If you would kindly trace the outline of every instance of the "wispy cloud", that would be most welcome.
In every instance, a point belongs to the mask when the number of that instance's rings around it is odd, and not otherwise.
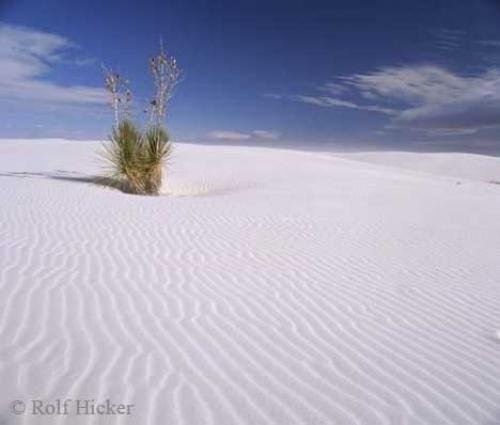
[[[359,91],[363,95],[381,102],[396,102],[401,104],[401,109],[395,119],[396,124],[426,129],[457,130],[477,130],[481,128],[499,125],[500,107],[500,69],[491,69],[477,75],[462,76],[437,66],[420,66],[388,67],[370,74],[357,74],[346,78],[346,83]]]
[[[54,104],[74,104],[78,105],[91,104],[102,104],[106,102],[105,92],[102,88],[80,85],[62,85],[50,79],[51,72],[58,64],[67,63],[67,52],[76,47],[69,40],[58,35],[34,30],[29,28],[4,24],[0,24],[0,42],[2,47],[0,51],[0,95],[3,99]],[[74,62],[78,65],[85,65],[89,60],[83,61],[75,57]]]
[[[335,82],[328,82],[321,86],[320,85],[319,90],[324,92],[332,96],[337,96],[341,95],[345,93],[346,89],[342,84]]]
[[[339,107],[344,108],[361,110],[381,113],[391,115],[396,112],[392,109],[375,105],[365,105],[352,102],[328,96],[300,95],[290,96],[290,99],[317,106],[324,107]]]
[[[346,84],[357,90],[362,96],[373,100],[397,102],[409,105],[419,105],[429,103],[441,103],[450,101],[463,95],[464,91],[473,86],[478,80],[473,81],[455,74],[440,67],[431,65],[410,65],[398,67],[386,67],[372,73],[356,74],[342,78]]]
[[[478,43],[481,45],[489,47],[498,48],[500,48],[500,40],[480,40]]]
[[[266,98],[276,100],[289,100],[325,108],[343,108],[367,111],[390,115],[393,115],[396,111],[391,108],[377,105],[356,102],[352,100],[341,99],[342,96],[349,96],[350,88],[346,82],[346,78],[341,77],[333,81],[327,82],[317,87],[315,93],[305,94],[281,95],[282,94],[269,93],[262,95]]]
[[[262,139],[275,140],[279,139],[280,135],[281,134],[275,131],[265,130],[253,130],[252,135],[258,138]]]
[[[293,100],[313,105],[323,107],[341,107],[357,109],[357,105],[352,102],[347,101],[335,98],[329,96],[311,95],[294,95],[289,98]]]
[[[333,92],[343,94],[339,97],[322,94],[281,96],[281,99],[291,100],[322,107],[341,108],[382,113],[390,117],[388,128],[403,127],[425,130],[433,135],[471,134],[483,128],[500,126],[500,68],[491,68],[474,75],[461,75],[439,66],[431,65],[408,65],[395,67],[385,67],[373,72],[355,74],[336,78],[332,84],[334,88]],[[329,87],[328,83],[320,87],[325,91],[325,87]]]
[[[223,130],[217,130],[210,132],[207,136],[208,138],[213,140],[228,141],[243,141],[253,139],[260,139],[275,140],[281,136],[278,132],[270,130],[256,130],[247,133],[243,132]]]
[[[233,131],[220,130],[216,130],[211,132],[207,135],[209,139],[217,140],[234,141],[242,141],[247,140],[251,138],[251,134]]]
[[[265,93],[261,95],[263,96],[262,97],[270,99],[279,100],[280,100],[284,97],[282,95],[275,93]]]
[[[439,49],[449,51],[455,50],[462,47],[465,35],[466,35],[465,31],[445,28],[441,28],[439,29],[431,30],[431,34],[435,37],[435,46]]]

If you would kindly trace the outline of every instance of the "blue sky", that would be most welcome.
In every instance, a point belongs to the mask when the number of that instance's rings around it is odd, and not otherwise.
[[[422,148],[429,146],[444,146],[477,150],[500,147],[500,2],[491,0],[419,1],[258,0],[254,1],[202,0],[129,1],[3,0],[0,4],[0,137],[30,137],[105,138],[113,121],[102,88],[101,62],[129,78],[135,96],[137,117],[141,117],[142,106],[153,92],[145,60],[155,51],[161,35],[168,51],[177,58],[184,71],[184,77],[171,103],[168,126],[177,139],[199,142],[244,143],[295,143]]]

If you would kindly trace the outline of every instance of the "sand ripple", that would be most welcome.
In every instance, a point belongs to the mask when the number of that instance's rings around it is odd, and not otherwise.
[[[275,424],[284,425],[494,424],[500,422],[500,342],[494,335],[500,327],[500,188],[476,181],[457,186],[455,181],[322,156],[265,149],[179,146],[169,183],[159,198],[136,197],[82,182],[49,178],[51,170],[38,170],[37,158],[48,149],[26,143],[21,150],[13,144],[0,145],[0,383],[0,424],[115,423],[201,425]],[[132,417],[59,417],[15,416],[8,412],[8,403],[14,399],[89,398],[136,404]],[[95,172],[90,158],[82,164],[74,158],[87,158],[94,145],[53,143],[53,155],[61,155],[52,168],[90,174]],[[20,167],[27,150],[34,162]]]

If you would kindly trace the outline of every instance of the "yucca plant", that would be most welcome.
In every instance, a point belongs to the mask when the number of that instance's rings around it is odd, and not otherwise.
[[[161,186],[163,170],[163,166],[165,162],[171,154],[172,150],[172,146],[167,131],[161,127],[150,129],[146,134],[141,146],[141,157],[140,161],[143,172],[144,189],[145,193],[154,195],[158,194]]]
[[[111,177],[118,181],[122,189],[127,192],[134,193],[144,193],[144,185],[141,167],[142,147],[142,134],[129,119],[118,123],[118,127],[113,128],[109,143],[104,146],[104,157],[107,161],[109,165]]]
[[[168,134],[163,124],[167,110],[167,104],[180,77],[181,71],[173,57],[168,56],[160,44],[160,53],[149,60],[149,65],[155,86],[155,95],[148,108],[149,116],[149,130],[142,132],[128,118],[131,99],[131,92],[128,88],[128,82],[118,74],[106,70],[105,85],[110,97],[110,105],[114,113],[115,123],[110,139],[110,143],[106,145],[104,155],[111,169],[111,176],[120,183],[120,187],[125,191],[138,194],[158,195],[161,187],[163,172],[163,165],[172,152],[172,145]]]
[[[167,132],[163,127],[151,129],[144,134],[128,119],[120,123],[117,128],[113,130],[110,141],[104,148],[104,156],[110,166],[110,175],[124,191],[137,194],[158,195],[161,187],[163,170],[163,165],[172,152],[172,146]]]

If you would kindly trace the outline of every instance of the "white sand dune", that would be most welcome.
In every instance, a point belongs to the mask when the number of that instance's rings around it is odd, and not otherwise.
[[[381,165],[319,154],[261,148],[179,145],[172,161],[164,195],[156,198],[128,195],[87,181],[100,170],[94,154],[97,142],[32,141],[2,141],[0,153],[0,424],[28,424],[283,425],[414,425],[491,425],[500,423],[500,213],[500,186],[480,181],[477,157],[461,155],[460,169],[443,172],[464,180],[433,175],[419,165],[429,163],[419,154],[406,154],[404,163],[418,164],[400,170],[394,156]],[[8,405],[14,400],[52,400],[85,398],[135,404],[131,416],[68,416],[12,415]],[[487,159],[497,166],[500,181],[500,159]]]
[[[375,164],[406,169],[417,172],[457,178],[487,182],[500,182],[500,158],[482,155],[462,153],[419,153],[419,154],[404,152],[361,152],[359,153],[344,153],[335,155],[343,158],[357,160]]]

